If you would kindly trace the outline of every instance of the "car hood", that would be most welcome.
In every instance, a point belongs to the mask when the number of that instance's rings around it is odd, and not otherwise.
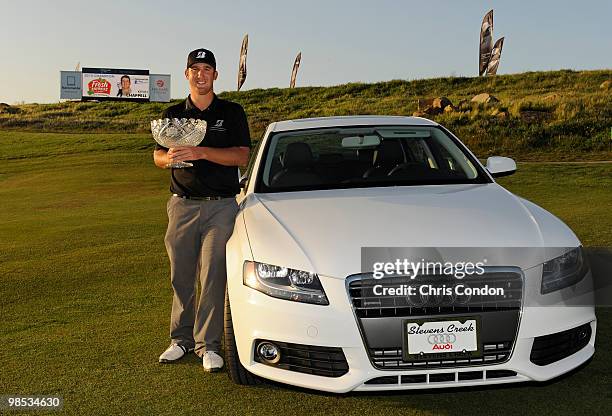
[[[322,275],[341,278],[361,271],[362,247],[476,247],[491,248],[514,247],[577,246],[579,242],[574,235],[560,220],[536,205],[520,199],[496,183],[471,185],[434,185],[430,186],[365,188],[264,194],[251,194],[243,201],[242,210],[251,250],[255,261],[315,272]],[[524,269],[535,266],[545,260],[532,256],[514,255],[512,259],[498,258],[497,264],[518,266]]]

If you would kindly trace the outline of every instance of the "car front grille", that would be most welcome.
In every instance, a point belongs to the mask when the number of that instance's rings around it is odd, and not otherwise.
[[[512,345],[511,341],[497,344],[483,344],[483,357],[458,357],[439,359],[432,359],[416,360],[407,362],[403,360],[402,349],[370,349],[370,356],[374,365],[381,369],[405,369],[426,368],[430,369],[435,368],[470,366],[488,364],[495,364],[505,362],[510,356]]]
[[[482,276],[472,276],[459,280],[452,276],[440,275],[419,276],[414,279],[404,276],[375,279],[366,275],[362,278],[352,279],[349,285],[349,293],[356,315],[360,318],[366,318],[400,316],[428,316],[455,313],[465,313],[469,314],[491,310],[515,310],[520,309],[523,285],[522,275],[516,271],[485,272]],[[407,286],[418,288],[423,285],[442,289],[446,288],[454,292],[456,285],[463,285],[464,288],[481,289],[487,286],[493,288],[499,287],[504,289],[504,296],[474,295],[470,296],[464,295],[423,296],[418,294],[412,296],[404,295],[376,295],[374,291],[376,285],[386,288],[395,289]]]
[[[450,276],[417,276],[416,280],[405,276],[388,277],[381,279],[374,279],[371,274],[354,275],[347,278],[347,288],[360,331],[371,362],[375,368],[383,370],[408,370],[479,366],[503,363],[510,358],[518,329],[523,295],[523,274],[519,268],[487,268],[483,275],[466,277],[460,280]],[[427,319],[451,320],[468,316],[480,319],[480,341],[482,345],[482,354],[478,356],[467,354],[429,354],[404,360],[404,334],[403,329],[407,321]],[[424,296],[392,295],[378,295],[373,291],[376,285],[387,288],[395,288],[426,285],[435,288],[454,288],[458,283],[473,289],[500,287],[504,289],[503,295],[474,295],[468,296],[446,295]]]
[[[423,384],[448,383],[459,383],[467,381],[477,381],[492,380],[517,377],[518,375],[515,371],[509,370],[488,370],[486,371],[469,371],[442,373],[426,374],[413,374],[397,376],[384,376],[371,379],[365,382],[364,385],[386,385],[388,386],[410,384]]]

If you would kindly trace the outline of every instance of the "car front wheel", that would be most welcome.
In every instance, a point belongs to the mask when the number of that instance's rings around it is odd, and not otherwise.
[[[235,340],[229,296],[226,288],[225,296],[224,319],[224,329],[225,359],[229,377],[235,383],[241,385],[256,385],[263,384],[264,380],[259,377],[254,375],[246,370],[240,361]]]

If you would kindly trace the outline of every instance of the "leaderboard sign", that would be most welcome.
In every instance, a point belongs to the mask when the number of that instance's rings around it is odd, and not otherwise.
[[[143,101],[149,101],[150,97],[150,78],[148,70],[121,69],[97,68],[82,68],[82,100],[110,100]]]

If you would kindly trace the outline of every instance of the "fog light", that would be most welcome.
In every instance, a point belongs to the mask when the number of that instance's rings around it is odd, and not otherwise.
[[[278,347],[272,343],[268,342],[261,342],[257,348],[257,352],[260,358],[269,364],[277,364],[280,360],[280,351]]]

